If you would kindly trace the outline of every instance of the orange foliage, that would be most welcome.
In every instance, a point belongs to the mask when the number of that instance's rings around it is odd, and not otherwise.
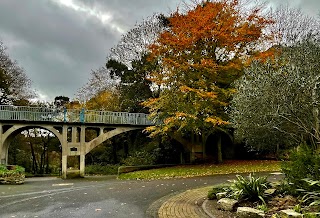
[[[230,84],[241,75],[242,70],[246,63],[253,58],[266,59],[272,56],[274,52],[270,50],[264,53],[260,53],[261,43],[272,38],[270,35],[265,35],[263,29],[274,22],[272,20],[260,15],[262,8],[258,8],[244,13],[240,11],[239,2],[236,0],[222,0],[218,1],[205,1],[185,13],[181,13],[177,10],[168,18],[169,24],[168,29],[161,34],[156,42],[150,46],[151,53],[149,58],[158,60],[162,65],[162,69],[158,69],[151,73],[150,78],[154,83],[166,89],[167,94],[147,101],[144,105],[150,107],[152,112],[165,114],[166,123],[177,122],[175,118],[179,113],[190,115],[184,117],[199,119],[202,116],[203,123],[209,123],[214,125],[222,125],[227,124],[223,106],[227,106],[230,95],[235,91],[230,88]],[[171,95],[167,93],[171,91]]]

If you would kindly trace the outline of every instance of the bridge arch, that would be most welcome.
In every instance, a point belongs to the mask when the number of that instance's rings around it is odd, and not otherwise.
[[[41,125],[21,124],[15,124],[9,127],[8,129],[4,129],[7,125],[0,126],[2,127],[2,132],[1,136],[2,146],[0,146],[0,152],[1,156],[0,157],[1,163],[3,163],[7,164],[8,162],[8,153],[9,147],[13,139],[20,133],[25,130],[27,130],[33,128],[45,129],[56,136],[62,145],[62,135],[57,129],[52,126],[48,125]]]
[[[119,127],[105,133],[101,134],[97,137],[89,142],[86,143],[86,154],[87,154],[93,149],[101,144],[107,140],[115,136],[129,131],[141,129],[141,127]]]

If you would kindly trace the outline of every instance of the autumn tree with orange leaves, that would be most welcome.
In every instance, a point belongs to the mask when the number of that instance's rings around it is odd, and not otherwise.
[[[205,144],[207,135],[218,129],[223,130],[228,123],[228,119],[224,108],[228,105],[234,90],[230,84],[242,74],[244,65],[253,58],[261,57],[265,58],[273,52],[262,52],[262,43],[272,38],[264,33],[263,29],[273,21],[260,13],[263,8],[258,6],[244,11],[242,5],[236,0],[221,0],[217,1],[205,1],[185,12],[176,11],[165,21],[168,25],[167,29],[161,33],[158,39],[150,48],[151,52],[150,59],[158,61],[162,68],[151,72],[150,79],[161,91],[159,97],[150,99],[143,104],[150,108],[151,118],[164,122],[148,129],[152,136],[160,134],[178,135],[188,139],[189,145],[185,140],[181,140],[188,147],[200,141]],[[191,140],[191,138],[202,138],[202,140]]]

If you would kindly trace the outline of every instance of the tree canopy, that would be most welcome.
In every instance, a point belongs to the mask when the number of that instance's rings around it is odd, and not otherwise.
[[[35,96],[35,93],[31,89],[31,81],[24,72],[23,68],[19,67],[16,61],[12,60],[9,56],[6,51],[6,47],[4,45],[2,41],[0,41],[0,104],[18,104],[23,100],[29,99]]]
[[[206,128],[219,127],[229,123],[224,108],[228,105],[230,98],[234,91],[230,84],[242,74],[244,64],[254,56],[268,53],[261,53],[259,46],[263,40],[270,39],[270,36],[264,34],[263,29],[273,21],[260,14],[262,8],[257,7],[244,13],[241,9],[237,0],[222,0],[220,1],[205,1],[184,13],[176,11],[168,18],[168,29],[161,33],[156,42],[150,46],[151,51],[150,60],[155,60],[162,66],[150,73],[150,81],[162,88],[159,97],[149,99],[143,104],[150,109],[152,119],[163,121],[163,124],[148,129],[153,135],[170,131],[191,131],[195,133],[202,133]]]
[[[320,81],[320,66],[319,62],[320,46],[319,42],[308,39],[294,45],[294,46],[282,48],[282,54],[271,61],[264,63],[253,63],[249,68],[245,70],[245,74],[235,83],[235,87],[238,91],[234,96],[231,107],[231,120],[236,130],[235,132],[237,137],[246,141],[248,145],[260,150],[273,148],[277,145],[298,145],[305,142],[319,148],[320,139],[319,116],[320,89],[319,85]]]

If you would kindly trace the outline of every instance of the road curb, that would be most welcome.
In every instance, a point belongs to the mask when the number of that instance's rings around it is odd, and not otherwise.
[[[211,218],[217,218],[207,210],[207,207],[208,199],[207,199],[203,202],[202,207],[203,211]]]

